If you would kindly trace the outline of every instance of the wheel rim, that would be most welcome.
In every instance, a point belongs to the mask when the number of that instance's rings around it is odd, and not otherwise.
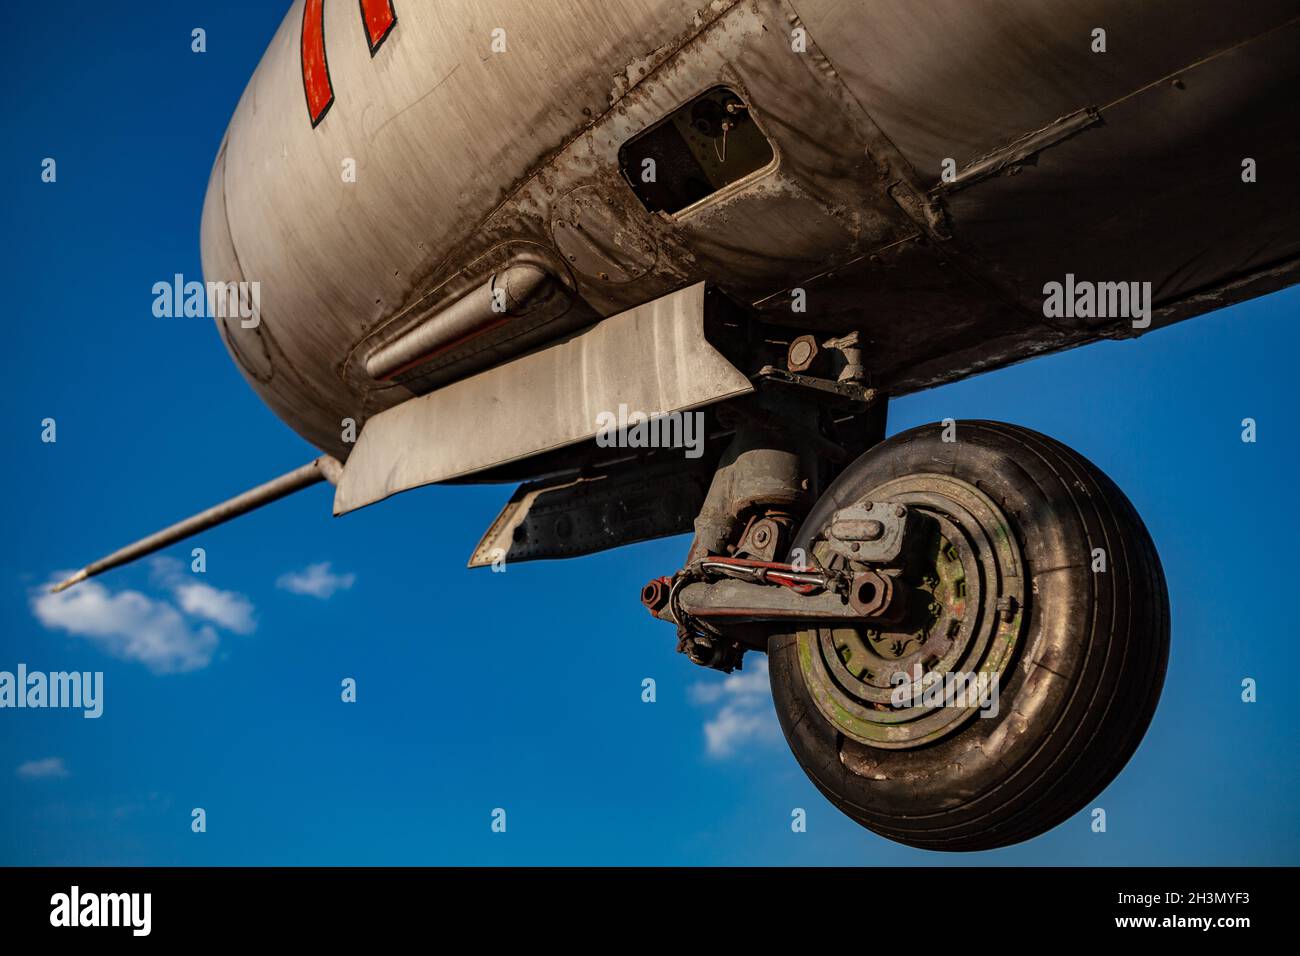
[[[870,490],[860,501],[901,503],[918,515],[919,540],[902,575],[910,590],[908,612],[900,624],[880,628],[828,627],[797,632],[798,657],[802,676],[820,713],[845,735],[865,745],[887,749],[915,748],[957,732],[989,703],[989,694],[997,695],[1020,640],[1026,605],[1022,558],[1011,527],[1001,509],[976,486],[948,475],[916,474],[893,479]],[[809,551],[823,566],[856,567],[831,551],[820,528]]]

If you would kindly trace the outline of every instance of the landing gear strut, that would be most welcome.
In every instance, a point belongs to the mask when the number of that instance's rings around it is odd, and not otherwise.
[[[892,840],[938,850],[982,850],[1027,840],[1060,823],[1090,802],[1123,767],[1144,735],[1161,690],[1169,643],[1168,599],[1159,559],[1142,521],[1119,489],[1079,454],[1028,429],[993,422],[958,422],[954,437],[937,425],[913,429],[877,445],[849,464],[806,512],[779,562],[694,548],[684,571],[649,584],[642,599],[654,614],[678,625],[679,645],[696,663],[730,670],[747,650],[767,650],[776,711],[795,757],[818,788],[849,817]]]

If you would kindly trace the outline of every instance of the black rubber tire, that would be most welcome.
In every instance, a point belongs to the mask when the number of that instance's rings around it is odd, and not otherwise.
[[[864,497],[882,482],[911,473],[942,473],[966,480],[999,503],[1012,526],[1027,569],[1027,615],[1019,652],[1003,676],[998,717],[972,720],[950,736],[913,749],[889,750],[867,747],[843,736],[819,711],[808,693],[798,661],[795,634],[775,636],[768,643],[771,686],[780,722],[793,754],[815,785],[842,811],[876,833],[907,845],[943,851],[985,850],[1021,842],[1045,832],[1086,807],[1122,769],[1136,749],[1154,713],[1163,682],[1169,647],[1169,605],[1164,573],[1148,531],[1127,498],[1098,468],[1064,445],[1028,429],[996,422],[966,421],[956,423],[956,441],[944,442],[940,424],[905,431],[869,451],[848,467],[813,508],[791,547],[804,549],[837,509]],[[1092,571],[1092,549],[1103,548],[1109,565],[1105,574]],[[848,769],[840,755],[845,747],[869,778]]]

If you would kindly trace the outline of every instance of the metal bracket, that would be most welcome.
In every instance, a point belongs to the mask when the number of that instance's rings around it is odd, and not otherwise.
[[[908,528],[912,521],[912,512],[904,505],[893,502],[864,502],[840,509],[832,517],[826,539],[831,550],[849,560],[874,565],[895,566],[902,554]]]
[[[758,371],[759,380],[812,392],[818,397],[845,408],[861,411],[873,405],[880,396],[879,390],[851,381],[836,381],[784,370],[767,364]]]
[[[899,621],[907,606],[907,588],[895,573],[872,568],[848,573],[817,568],[809,570],[789,564],[735,558],[707,557],[686,567],[671,578],[653,579],[642,590],[641,601],[653,615],[678,626],[679,650],[689,655],[694,662],[723,670],[733,669],[744,649],[733,634],[724,634],[719,628],[727,625],[775,623],[779,624],[804,623],[823,625],[838,623],[883,624]]]
[[[680,650],[700,665],[726,670],[736,667],[746,648],[763,648],[764,630],[735,626],[771,624],[821,626],[837,623],[871,625],[898,623],[908,611],[910,589],[901,576],[910,529],[916,520],[912,511],[901,503],[864,501],[834,512],[825,539],[831,551],[846,562],[810,568],[768,561],[710,554],[693,561],[670,578],[653,579],[642,590],[641,601],[654,616],[677,625]]]

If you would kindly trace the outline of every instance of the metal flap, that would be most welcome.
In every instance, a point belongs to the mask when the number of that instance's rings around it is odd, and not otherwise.
[[[603,320],[577,336],[385,410],[367,421],[337,485],[333,513],[344,514],[404,490],[464,476],[596,437],[599,413],[617,413],[620,406],[652,416],[689,410],[752,392],[751,382],[705,339],[703,282]]]

